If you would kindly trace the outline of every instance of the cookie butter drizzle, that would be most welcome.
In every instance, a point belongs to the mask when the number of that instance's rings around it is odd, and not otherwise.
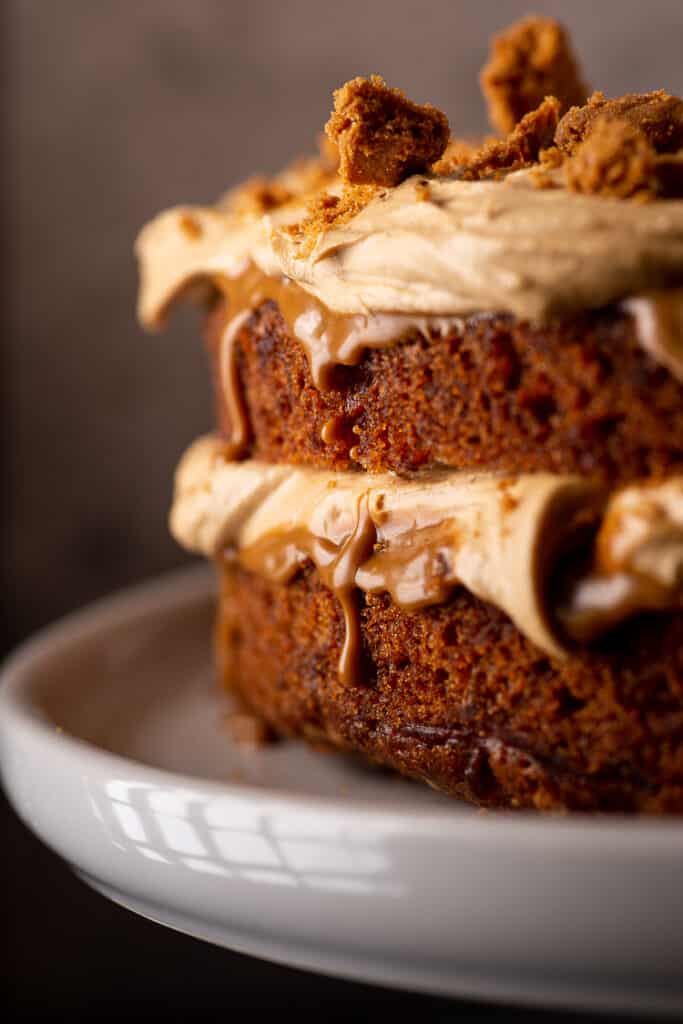
[[[344,621],[344,637],[338,664],[339,677],[342,682],[349,684],[358,681],[362,647],[356,576],[360,567],[369,558],[377,538],[376,528],[369,507],[369,496],[366,492],[357,498],[351,531],[341,544],[336,544],[327,538],[318,536],[302,528],[282,534],[271,534],[238,552],[239,560],[244,567],[274,582],[287,582],[308,558],[316,566],[323,584],[329,588],[340,603]]]
[[[250,436],[250,424],[246,406],[244,392],[241,384],[237,356],[237,343],[240,332],[252,313],[249,309],[244,309],[229,320],[221,336],[219,359],[221,388],[225,399],[231,426],[230,443],[230,450],[232,458],[238,458],[245,452]]]
[[[290,333],[296,337],[304,348],[314,385],[321,391],[330,388],[332,371],[336,365],[357,366],[366,349],[389,347],[416,331],[426,335],[446,333],[463,324],[461,317],[432,317],[407,314],[339,314],[326,309],[320,301],[286,278],[268,277],[251,262],[242,272],[234,276],[222,275],[215,280],[216,287],[225,296],[230,317],[222,336],[220,347],[221,380],[232,427],[232,440],[243,450],[248,439],[248,422],[237,362],[237,350],[240,331],[251,314],[268,301],[276,303]],[[325,443],[334,442],[334,427],[331,423],[321,436]]]
[[[276,303],[290,333],[298,339],[305,351],[314,385],[320,390],[330,389],[333,368],[338,365],[354,366],[359,364],[366,349],[390,347],[416,331],[426,336],[450,333],[455,328],[462,330],[465,321],[460,317],[432,317],[403,314],[376,314],[372,316],[335,313],[325,308],[321,302],[289,279],[267,277],[255,264],[249,264],[243,272],[233,277],[221,276],[216,279],[216,286],[226,299],[230,315],[220,342],[221,385],[231,424],[231,439],[235,458],[246,450],[250,434],[249,419],[237,361],[240,332],[257,309],[268,301]],[[623,308],[634,317],[639,344],[658,362],[683,382],[683,289],[670,289],[650,293],[623,301]],[[326,445],[338,440],[338,423],[333,417],[324,424],[320,437]]]
[[[373,594],[388,593],[395,604],[407,611],[445,602],[461,581],[458,564],[459,533],[457,524],[447,512],[416,508],[387,522],[383,514],[383,494],[368,490],[358,497],[343,540],[320,535],[312,529],[298,527],[292,530],[272,530],[254,542],[235,547],[238,561],[246,569],[276,583],[287,583],[307,561],[313,562],[323,584],[330,589],[340,603],[344,622],[344,639],[338,663],[339,679],[344,684],[355,685],[361,682],[362,638],[358,591]],[[587,513],[595,520],[602,502],[599,492],[586,487],[564,496],[556,503],[550,502],[543,515],[543,542],[530,560],[534,586],[540,594],[546,590],[545,581],[560,552],[582,535]],[[562,649],[549,638],[553,628],[549,620],[540,628],[548,633],[544,648],[561,657]],[[497,484],[504,495],[508,481],[501,479]],[[642,592],[638,589],[633,597],[636,604]],[[330,518],[335,519],[341,514],[333,512]],[[333,523],[330,533],[338,533]],[[516,502],[510,497],[510,510]]]

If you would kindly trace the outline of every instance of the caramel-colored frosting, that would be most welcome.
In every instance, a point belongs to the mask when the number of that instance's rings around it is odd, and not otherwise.
[[[139,314],[145,326],[158,326],[170,302],[193,283],[237,276],[250,260],[268,277],[288,277],[333,312],[365,316],[380,313],[426,316],[462,316],[480,312],[506,312],[535,321],[605,305],[639,293],[683,282],[683,201],[671,200],[641,204],[600,197],[570,194],[563,188],[535,189],[529,172],[521,171],[501,181],[466,182],[451,178],[411,178],[379,195],[347,223],[321,231],[312,249],[285,228],[301,218],[301,209],[292,204],[255,220],[214,209],[179,207],[161,214],[142,230],[136,246],[141,268]],[[417,182],[429,181],[418,197]]]
[[[592,569],[572,585],[568,605],[560,610],[560,615],[570,633],[579,640],[589,640],[640,609],[667,609],[683,607],[683,477],[674,477],[660,482],[647,482],[623,488],[614,495],[607,506],[595,543]]]
[[[572,636],[594,635],[635,610],[651,607],[679,607],[683,598],[683,477],[608,494],[591,481],[576,476],[547,474],[508,475],[431,470],[407,480],[390,474],[340,473],[253,461],[231,462],[218,438],[201,438],[186,452],[178,467],[171,519],[171,531],[183,546],[215,559],[227,548],[234,549],[243,567],[274,581],[287,582],[308,559],[315,564],[324,583],[340,598],[347,634],[339,667],[343,676],[352,677],[359,660],[359,625],[354,601],[357,588],[369,593],[387,592],[402,607],[415,608],[444,601],[458,584],[504,611],[528,638],[553,657],[562,657],[571,646]],[[553,604],[558,582],[553,577],[562,556],[586,540],[597,531],[596,556],[573,586],[559,619]],[[605,585],[623,578],[629,580],[630,596],[627,606],[617,586],[615,617]],[[584,590],[593,584],[593,596]]]

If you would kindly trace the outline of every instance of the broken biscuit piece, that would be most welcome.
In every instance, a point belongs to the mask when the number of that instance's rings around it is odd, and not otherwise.
[[[298,256],[309,255],[321,233],[334,227],[339,227],[346,223],[362,210],[381,190],[376,186],[346,186],[340,194],[324,192],[313,197],[307,202],[306,215],[300,222],[283,227],[282,230],[296,240],[298,247]]]
[[[477,156],[484,146],[497,140],[496,136],[491,135],[478,139],[463,139],[451,138],[441,157],[432,167],[432,171],[439,176],[447,176],[456,171],[472,159]]]
[[[241,216],[260,216],[277,208],[290,201],[294,195],[292,191],[284,186],[275,178],[269,179],[262,176],[254,176],[233,190],[225,196],[222,202],[223,208],[228,212]]]
[[[494,127],[504,133],[510,132],[526,114],[536,109],[546,96],[553,95],[559,100],[561,114],[574,105],[584,104],[590,91],[583,80],[566,31],[560,23],[551,18],[528,16],[493,38],[489,60],[480,75],[480,82],[489,107],[489,119]]]
[[[587,137],[578,145],[573,154],[565,163],[566,186],[571,191],[624,199],[633,198],[647,199],[653,197],[656,191],[654,172],[657,157],[655,151],[642,130],[627,121],[603,116],[595,121]]]
[[[598,117],[607,117],[624,121],[639,129],[658,153],[672,153],[683,148],[683,100],[662,90],[643,94],[628,94],[615,99],[608,99],[600,92],[595,92],[584,106],[571,108],[561,119],[555,137],[555,143],[564,153],[571,155],[586,137]]]
[[[504,139],[497,139],[485,144],[461,165],[462,177],[468,180],[475,180],[528,167],[536,163],[542,150],[550,146],[558,123],[560,107],[559,102],[555,97],[546,97],[536,110],[524,116],[512,132]]]
[[[411,174],[426,170],[440,158],[449,140],[449,129],[447,117],[431,104],[419,105],[411,102],[401,90],[389,88],[381,77],[374,75],[369,78],[358,77],[348,82],[334,93],[335,108],[325,128],[327,135],[339,148],[341,178],[347,183],[383,186],[394,186]]]

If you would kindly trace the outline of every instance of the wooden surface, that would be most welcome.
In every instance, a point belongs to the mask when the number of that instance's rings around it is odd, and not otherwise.
[[[8,0],[4,7],[4,179],[5,325],[3,344],[3,567],[9,644],[58,615],[116,587],[183,561],[165,528],[173,467],[183,446],[210,423],[209,395],[195,315],[183,312],[166,334],[150,338],[139,332],[134,317],[136,278],[131,249],[136,230],[157,210],[181,201],[208,201],[255,170],[269,171],[311,147],[331,108],[330,91],[352,75],[378,72],[417,100],[435,102],[448,113],[453,131],[472,136],[487,126],[475,76],[485,57],[488,35],[528,10],[526,2],[367,2],[187,0],[58,0]],[[134,918],[88,891],[5,810],[3,817],[5,848],[3,926],[10,950],[11,1006],[15,1013],[70,1011],[74,1020],[137,1008],[169,1007],[170,1019],[186,1019],[192,1005],[217,1013],[231,1006],[324,1008],[327,1016],[412,1008],[432,1020],[445,1016],[452,1004],[320,979],[226,954]],[[570,25],[589,80],[610,94],[663,87],[683,93],[683,3],[679,0],[532,3],[533,10],[560,15]],[[478,1017],[511,1015],[482,1007]]]

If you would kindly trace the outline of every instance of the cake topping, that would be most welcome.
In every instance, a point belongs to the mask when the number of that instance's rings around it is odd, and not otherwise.
[[[574,107],[565,114],[559,123],[555,137],[556,144],[564,153],[571,155],[589,133],[597,119],[605,117],[625,121],[643,133],[657,153],[671,153],[683,148],[683,100],[660,90],[644,94],[628,94],[616,99],[606,99],[601,92],[595,92],[584,106]]]
[[[567,187],[572,191],[623,199],[632,198],[643,201],[656,198],[675,198],[683,196],[683,154],[659,156],[644,131],[633,123],[621,118],[612,118],[604,114],[596,118],[584,138],[575,148],[564,164]]]
[[[285,226],[284,231],[297,243],[299,255],[306,255],[311,253],[322,234],[333,227],[339,227],[348,222],[362,210],[381,190],[375,185],[348,185],[340,192],[325,191],[317,194],[307,201],[305,215],[299,222]]]
[[[239,223],[235,217],[213,210],[183,207],[165,212],[144,228],[137,245],[141,266],[140,317],[146,326],[157,327],[172,299],[199,280],[217,287],[242,272],[250,259],[269,277],[285,276],[319,300],[328,311],[371,317],[374,312],[455,317],[485,311],[501,311],[538,322],[584,309],[593,309],[645,291],[683,284],[683,202],[673,199],[642,204],[568,192],[562,187],[540,190],[532,186],[536,169],[509,174],[505,181],[468,181],[429,177],[429,198],[417,202],[414,178],[377,196],[345,222],[334,223],[312,235],[314,242],[308,249],[287,225],[301,220],[300,208],[285,206],[256,222]],[[179,224],[190,213],[202,227],[202,238],[190,240]]]
[[[541,151],[551,146],[559,118],[560,103],[554,96],[547,96],[536,109],[526,114],[505,139],[495,139],[487,141],[474,153],[463,158],[456,153],[450,172],[459,171],[462,179],[475,180],[530,167],[538,162]],[[448,165],[442,161],[439,166],[441,173],[449,173]]]
[[[321,304],[293,333],[312,339],[307,345],[317,379],[324,380],[331,359],[355,361],[363,345],[390,344],[404,335],[407,323],[499,311],[537,322],[603,306],[646,292],[680,286],[683,281],[683,202],[683,121],[683,101],[662,91],[607,100],[600,92],[557,119],[570,100],[584,101],[586,93],[562,28],[548,19],[526,19],[497,40],[482,80],[490,98],[496,97],[498,124],[510,134],[478,145],[449,138],[446,117],[432,106],[418,106],[377,77],[354,79],[337,91],[325,145],[317,159],[299,160],[271,179],[253,179],[211,209],[181,207],[161,215],[144,229],[136,245],[141,264],[140,317],[147,326],[158,326],[170,302],[183,291],[204,298],[217,290],[230,292],[232,282],[253,265],[271,282],[284,277]],[[357,319],[327,333],[319,324],[333,314]],[[616,202],[625,198],[653,198],[652,203]],[[255,292],[273,298],[260,284]]]
[[[582,78],[565,29],[561,24],[550,18],[531,16],[523,19],[493,38],[489,61],[482,71],[480,81],[489,105],[489,115],[492,125],[503,133],[510,133],[525,115],[536,109],[547,95],[556,96],[562,114],[571,106],[584,103],[589,92]]]
[[[240,216],[260,216],[292,200],[294,193],[275,178],[270,180],[262,176],[255,176],[231,192],[224,199],[223,208]]]
[[[656,153],[642,130],[626,120],[610,118],[604,115],[595,121],[588,135],[578,144],[565,166],[567,186],[572,191],[621,198],[651,198],[656,188],[655,169]]]
[[[328,187],[335,181],[338,167],[338,153],[336,147],[322,134],[318,140],[319,155],[315,157],[305,157],[294,160],[277,174],[269,178],[258,174],[225,194],[216,205],[223,211],[244,219],[260,217],[293,202],[300,202],[319,190]]]
[[[491,179],[473,182],[437,177],[430,179],[430,199],[416,202],[413,178],[368,203],[351,221],[322,233],[311,252],[303,255],[287,234],[275,231],[270,241],[282,272],[336,312],[363,314],[385,312],[448,316],[500,310],[536,322],[600,307],[643,291],[683,283],[683,202],[671,201],[640,204],[569,193],[563,188],[539,190],[533,186],[534,169],[509,174],[503,183]]]
[[[444,114],[430,104],[420,105],[411,102],[401,90],[389,88],[380,76],[373,75],[368,78],[357,77],[334,92],[334,110],[325,128],[327,135],[339,147],[341,179],[351,184],[394,186],[410,175],[425,170],[440,158],[449,140],[448,120]]]

